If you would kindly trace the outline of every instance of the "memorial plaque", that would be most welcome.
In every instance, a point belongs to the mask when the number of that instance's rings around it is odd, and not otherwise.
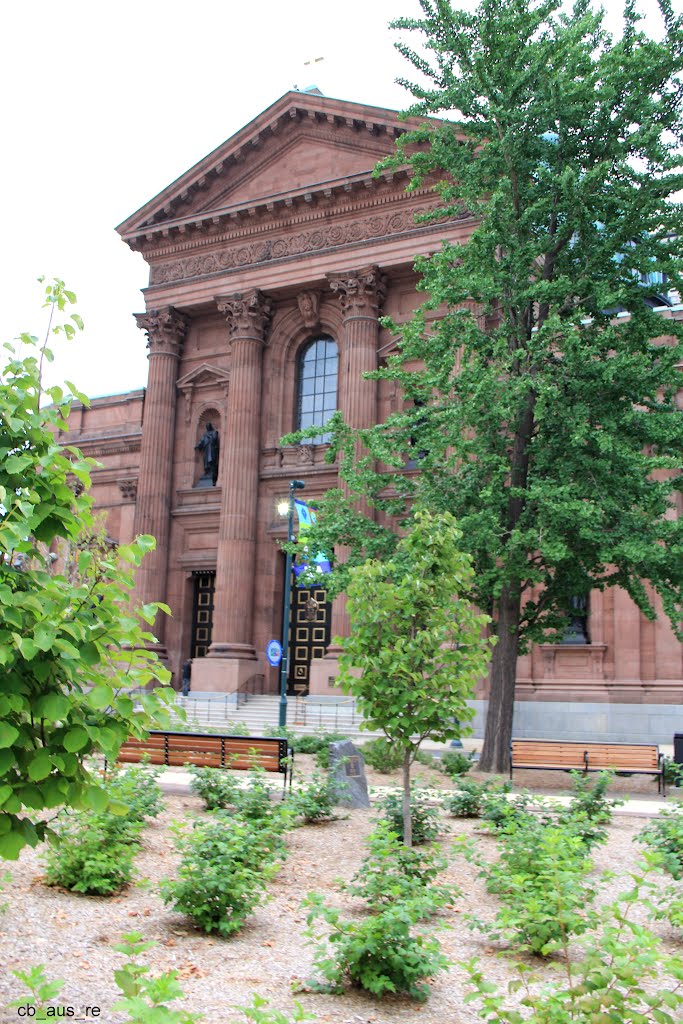
[[[361,754],[350,740],[330,743],[330,776],[334,783],[335,799],[335,804],[352,808],[369,807],[370,803],[364,767],[364,761]]]

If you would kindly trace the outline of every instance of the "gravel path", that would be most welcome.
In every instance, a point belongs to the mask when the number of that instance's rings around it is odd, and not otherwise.
[[[6,1004],[24,993],[12,971],[37,963],[45,963],[47,976],[67,981],[58,1001],[75,1008],[75,1017],[96,1018],[86,1007],[100,1007],[99,1021],[116,1024],[127,1018],[110,1010],[118,994],[111,975],[123,958],[111,948],[124,932],[136,929],[159,944],[143,956],[156,972],[177,968],[185,996],[182,1007],[203,1013],[206,1024],[230,1024],[244,1019],[230,1007],[248,1003],[255,991],[283,1011],[292,1007],[291,982],[311,976],[312,954],[303,935],[305,923],[300,901],[310,891],[324,892],[330,903],[352,914],[359,912],[359,902],[339,892],[336,879],[350,879],[364,856],[363,839],[372,827],[373,811],[354,811],[343,821],[297,829],[288,834],[289,856],[269,887],[270,900],[257,910],[243,931],[231,939],[212,938],[195,930],[187,920],[166,908],[155,891],[157,880],[173,873],[177,859],[169,829],[171,821],[201,814],[201,803],[192,796],[166,796],[167,811],[146,827],[137,861],[137,883],[113,899],[79,896],[43,885],[40,851],[25,851],[19,861],[8,866],[13,878],[2,897],[9,907],[0,917],[0,1008],[0,1022],[25,1020]],[[465,989],[462,970],[457,965],[434,980],[431,997],[425,1006],[395,997],[381,1001],[352,990],[342,997],[307,993],[296,997],[321,1022],[336,1024],[414,1024],[472,1024],[479,1019],[474,1008],[463,1004]],[[488,919],[495,913],[496,899],[486,893],[472,866],[453,852],[446,880],[459,884],[463,895],[436,922],[443,951],[452,963],[473,957],[484,958],[490,978],[504,984],[512,977],[513,957],[503,955],[482,936],[469,930],[464,919],[470,911]],[[610,899],[625,884],[624,873],[636,863],[641,847],[632,840],[644,825],[643,819],[622,813],[614,819],[607,844],[595,852],[595,871],[611,869],[618,875],[601,886],[602,899]],[[450,851],[453,839],[460,834],[476,837],[484,856],[495,857],[495,839],[480,832],[477,822],[443,818],[450,832],[443,835],[444,850]],[[667,925],[654,926],[670,949],[681,947]],[[396,781],[372,775],[374,781]],[[424,781],[433,782],[431,771]]]

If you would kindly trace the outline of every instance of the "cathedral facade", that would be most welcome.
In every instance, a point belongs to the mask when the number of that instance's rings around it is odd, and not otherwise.
[[[281,634],[286,524],[276,511],[294,477],[306,484],[302,496],[312,501],[337,483],[336,467],[325,462],[325,442],[281,447],[278,440],[293,429],[322,422],[337,408],[354,428],[372,425],[403,406],[394,385],[361,379],[394,349],[396,339],[377,322],[384,313],[400,325],[419,303],[414,257],[466,238],[474,225],[469,213],[438,223],[416,224],[415,215],[432,207],[435,198],[427,188],[406,194],[407,172],[372,173],[377,162],[392,151],[395,138],[409,126],[392,111],[291,91],[119,226],[120,235],[150,266],[145,308],[136,318],[149,351],[149,379],[145,390],[94,400],[90,408],[73,407],[68,440],[103,463],[92,475],[96,505],[107,511],[109,536],[124,543],[140,532],[154,535],[158,542],[139,575],[137,599],[167,602],[174,615],[160,617],[155,629],[177,682],[184,661],[192,658],[192,691],[217,693],[276,692],[279,678],[264,656],[267,643]],[[672,706],[683,700],[683,654],[663,614],[654,623],[644,619],[624,592],[614,587],[580,607],[566,644],[538,646],[519,661],[518,699],[523,702]],[[348,630],[343,600],[327,605],[324,592],[295,591],[290,628],[290,692],[321,698],[335,696],[337,660],[329,639]],[[663,312],[663,317],[683,315],[679,307]]]

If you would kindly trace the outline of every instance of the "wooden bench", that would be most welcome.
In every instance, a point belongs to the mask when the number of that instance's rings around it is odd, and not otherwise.
[[[510,748],[510,779],[514,768],[572,771],[577,770],[584,772],[607,770],[637,774],[649,774],[658,777],[658,791],[666,796],[666,784],[663,759],[657,744],[643,744],[553,741],[547,740],[513,739]]]
[[[267,772],[283,774],[286,788],[288,776],[291,785],[291,770],[293,754],[286,738],[272,737],[254,737],[159,731],[150,731],[146,739],[129,738],[122,745],[117,758],[119,762],[136,763],[146,759],[153,765],[178,766],[191,765],[236,770],[262,769]]]

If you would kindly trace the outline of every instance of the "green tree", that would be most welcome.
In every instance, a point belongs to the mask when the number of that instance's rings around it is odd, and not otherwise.
[[[380,730],[402,752],[404,843],[412,846],[410,769],[421,743],[427,736],[440,743],[460,734],[461,724],[473,716],[467,700],[487,668],[491,641],[486,635],[487,616],[477,612],[463,595],[471,590],[473,572],[470,558],[458,548],[462,535],[450,513],[415,512],[410,532],[400,540],[390,561],[369,560],[351,570],[348,591],[348,608],[352,624],[350,636],[342,641],[340,685],[354,696],[369,728]]]
[[[147,536],[114,551],[85,542],[78,554],[77,573],[57,574],[47,549],[62,543],[77,551],[80,538],[93,532],[92,498],[88,494],[90,461],[73,448],[64,449],[55,441],[56,428],[65,428],[71,400],[58,386],[42,391],[41,366],[52,354],[32,336],[21,335],[22,358],[7,344],[8,360],[0,376],[0,857],[15,859],[24,845],[34,845],[51,832],[45,810],[65,805],[104,810],[109,800],[85,761],[96,751],[114,759],[121,742],[130,734],[142,735],[155,716],[164,721],[164,709],[173,691],[164,688],[140,697],[144,712],[136,712],[129,690],[155,680],[167,682],[168,674],[144,644],[154,638],[141,628],[140,618],[151,624],[158,606],[146,606],[136,612],[130,605],[134,569],[155,541]],[[71,336],[82,325],[77,314],[61,317],[76,297],[59,280],[46,286],[46,305],[50,310],[50,331]],[[44,396],[54,404],[40,407]],[[65,321],[51,326],[54,316]],[[69,383],[72,394],[85,401]]]
[[[673,512],[680,476],[683,424],[678,405],[683,323],[654,311],[663,284],[683,294],[683,208],[675,195],[682,187],[683,20],[662,0],[660,39],[644,34],[632,0],[626,0],[622,37],[613,40],[587,0],[563,12],[560,0],[482,0],[474,13],[453,10],[447,0],[420,0],[423,17],[393,24],[418,35],[425,48],[398,47],[427,84],[404,83],[416,97],[410,115],[446,114],[459,120],[434,120],[400,138],[390,165],[411,165],[413,189],[430,184],[439,200],[426,220],[472,212],[473,232],[463,245],[450,245],[416,263],[428,299],[407,325],[387,324],[400,336],[396,353],[376,376],[398,382],[409,408],[361,435],[367,458],[354,461],[354,438],[337,415],[330,458],[338,457],[349,488],[400,519],[415,499],[423,507],[454,512],[476,569],[470,596],[493,620],[498,642],[493,654],[489,708],[481,767],[502,772],[508,763],[517,657],[531,642],[561,639],[573,597],[615,585],[624,588],[645,616],[655,618],[654,591],[679,635],[683,577],[683,525]],[[395,543],[376,523],[369,526],[334,494],[321,508],[320,527],[310,541],[325,551],[336,541],[352,549],[350,564]],[[411,457],[416,471],[401,472]]]

